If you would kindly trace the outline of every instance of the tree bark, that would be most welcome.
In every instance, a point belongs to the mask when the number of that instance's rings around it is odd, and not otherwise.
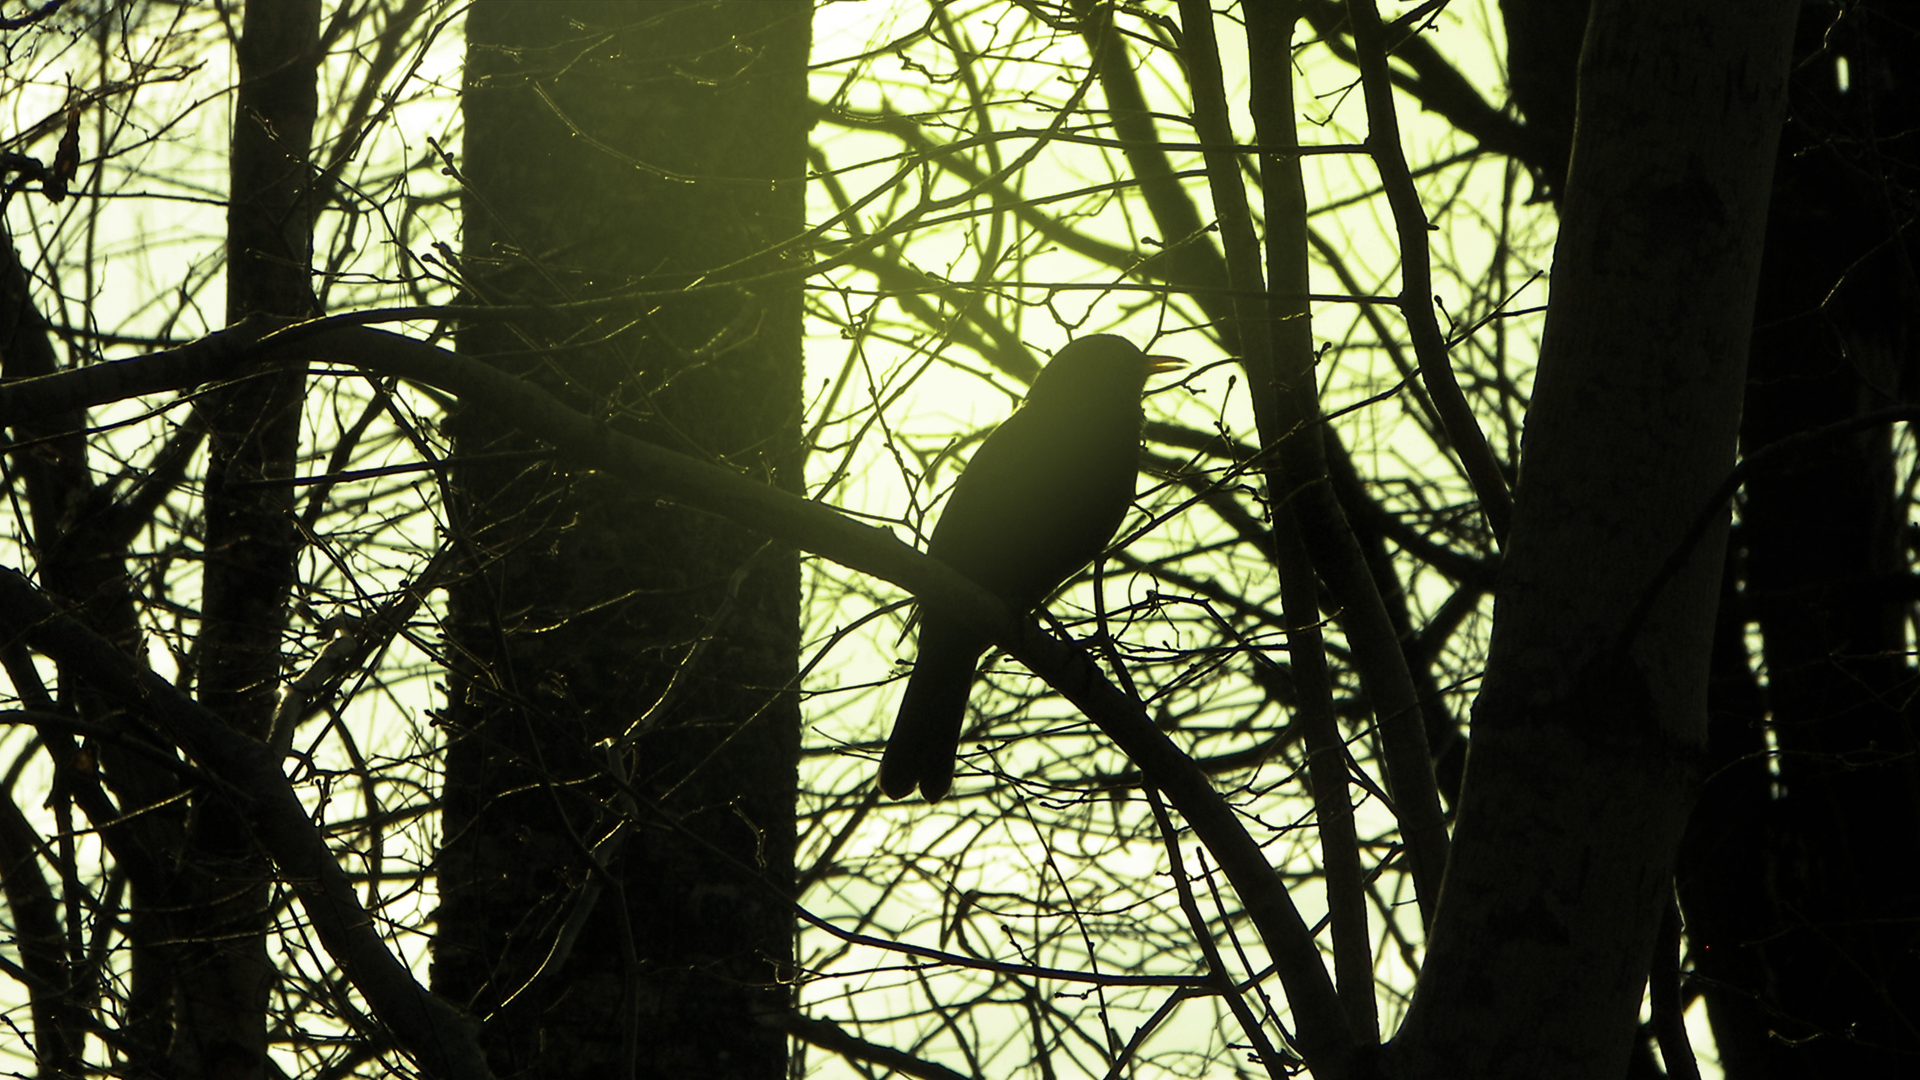
[[[292,476],[299,449],[305,372],[293,366],[219,391],[206,405],[210,447],[202,588],[203,622],[196,650],[199,698],[238,732],[265,741],[278,697],[288,603],[299,548],[289,487],[258,484]],[[247,2],[237,52],[240,77],[234,107],[228,224],[227,309],[230,324],[256,313],[301,317],[317,314],[310,282],[312,220],[310,149],[317,105],[320,0],[264,3]],[[174,914],[173,938],[180,943],[170,962],[176,990],[175,1068],[182,1074],[245,1080],[267,1076],[267,1006],[277,973],[267,951],[270,869],[250,829],[247,810],[225,793],[199,790],[191,800],[177,878],[159,903]]]
[[[1392,1077],[1617,1077],[1623,1074],[1706,731],[1705,690],[1725,528],[1714,492],[1732,466],[1768,191],[1796,3],[1713,0],[1679,7],[1653,0],[1598,3],[1582,58],[1576,135],[1539,370],[1525,438],[1512,541],[1502,571],[1487,673],[1474,713],[1473,739],[1452,861],[1412,1007],[1386,1061]],[[1709,512],[1716,524],[1699,534],[1690,527]]]
[[[455,469],[451,525],[475,572],[452,593],[449,644],[457,666],[445,723],[449,736],[435,989],[482,1015],[494,1070],[506,1076],[538,1065],[541,1076],[777,1077],[785,1072],[785,1034],[764,1018],[787,1009],[798,728],[798,561],[794,550],[713,517],[666,505],[607,475],[570,472],[476,409],[449,419],[459,454],[521,454]],[[461,348],[538,383],[611,427],[799,489],[800,299],[797,274],[768,284],[730,285],[794,265],[778,246],[803,230],[808,3],[484,3],[468,19],[465,281],[476,302],[556,305],[638,289],[655,295],[629,304],[465,328]]]

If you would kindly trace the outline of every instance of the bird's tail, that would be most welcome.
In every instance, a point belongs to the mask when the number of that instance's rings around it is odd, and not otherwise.
[[[908,682],[895,724],[880,765],[879,784],[883,793],[896,800],[910,795],[917,786],[928,801],[938,801],[950,791],[961,730],[977,660],[986,645],[973,634],[934,617],[923,619],[916,666]]]

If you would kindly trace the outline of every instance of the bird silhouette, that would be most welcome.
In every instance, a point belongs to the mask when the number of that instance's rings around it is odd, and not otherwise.
[[[1033,610],[1067,579],[1098,556],[1119,527],[1132,500],[1138,468],[1142,394],[1149,376],[1186,366],[1182,360],[1146,355],[1125,338],[1103,334],[1079,338],[1061,349],[1035,380],[1021,406],[978,447],[956,484],[930,540],[927,552],[996,594],[1022,614]],[[938,801],[950,791],[961,728],[978,659],[990,643],[986,636],[930,605],[923,607],[917,659],[880,766],[879,786],[889,798],[905,798],[918,787],[928,801]]]

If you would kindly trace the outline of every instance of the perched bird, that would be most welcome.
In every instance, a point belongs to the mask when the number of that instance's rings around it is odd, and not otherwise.
[[[1080,338],[1065,346],[1041,371],[1018,410],[982,443],[958,480],[930,540],[928,552],[996,594],[1021,613],[1031,611],[1068,578],[1097,557],[1119,527],[1134,496],[1142,421],[1141,398],[1150,375],[1185,367],[1182,361],[1145,354],[1124,338],[1104,334]],[[905,798],[917,787],[930,802],[943,798],[950,790],[961,727],[978,658],[990,643],[987,637],[930,607],[922,610],[918,657],[880,766],[880,789],[891,798]]]

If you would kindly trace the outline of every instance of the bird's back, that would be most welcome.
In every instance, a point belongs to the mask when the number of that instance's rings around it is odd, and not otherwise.
[[[1137,392],[1126,408],[1098,408],[1093,401],[1047,402],[1021,408],[979,448],[961,476],[930,541],[929,551],[1024,611],[1036,605],[1068,577],[1095,558],[1119,526],[1133,497],[1138,461],[1139,412]]]

